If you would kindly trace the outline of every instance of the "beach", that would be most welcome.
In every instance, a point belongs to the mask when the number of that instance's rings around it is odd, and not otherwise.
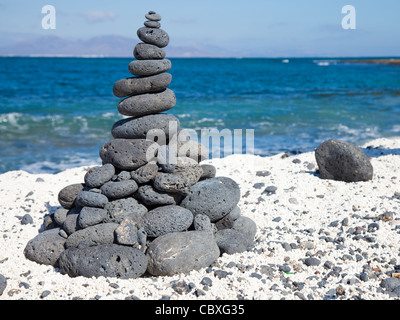
[[[392,290],[385,279],[393,278],[400,267],[400,217],[399,213],[400,193],[400,138],[373,140],[361,146],[371,161],[374,171],[373,180],[366,182],[351,183],[319,179],[314,151],[296,154],[282,153],[273,156],[233,155],[220,159],[204,160],[217,168],[217,176],[232,177],[240,186],[241,196],[239,204],[241,214],[254,220],[257,226],[254,248],[247,252],[229,255],[224,254],[210,267],[192,271],[188,274],[160,277],[146,276],[135,279],[69,277],[51,266],[41,265],[26,259],[23,253],[26,243],[43,230],[43,218],[60,207],[57,198],[58,192],[67,185],[82,182],[87,166],[68,169],[56,174],[31,174],[25,171],[10,171],[0,175],[0,226],[2,233],[0,240],[0,272],[8,281],[0,300],[70,300],[74,299],[119,300],[129,299],[156,300],[161,299],[184,300],[239,300],[243,299],[268,300],[318,300],[335,299],[398,300],[400,293]],[[33,223],[21,224],[21,218],[27,213],[33,218]],[[270,193],[262,192],[269,186],[275,186],[277,191]]]

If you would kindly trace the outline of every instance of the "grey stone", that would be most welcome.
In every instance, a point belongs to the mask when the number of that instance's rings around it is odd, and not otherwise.
[[[62,229],[69,235],[81,229],[81,227],[78,222],[79,216],[80,213],[69,213],[66,217],[66,218],[63,224],[62,225]]]
[[[75,200],[77,196],[84,188],[84,184],[80,183],[79,184],[75,184],[69,185],[65,187],[61,190],[60,191],[58,195],[58,200],[61,206],[65,208],[65,209],[69,209],[73,207],[74,205]]]
[[[145,15],[146,18],[151,21],[161,21],[161,16],[158,14],[152,11],[149,12],[149,13]]]
[[[159,74],[168,71],[171,67],[171,61],[167,59],[155,59],[153,60],[135,60],[130,63],[128,67],[130,73],[134,75],[141,76],[149,76]]]
[[[100,151],[100,156],[104,163],[112,163],[116,167],[122,170],[126,170],[131,171],[136,169],[144,165],[153,159],[147,159],[146,154],[148,150],[153,144],[154,142],[143,139],[115,139],[103,145]]]
[[[137,35],[142,42],[154,45],[160,48],[163,48],[167,46],[169,42],[169,38],[168,33],[161,29],[150,28],[146,27],[142,27],[137,30]]]
[[[202,175],[203,171],[200,165],[194,160],[190,158],[186,158],[178,157],[177,162],[174,169],[173,174],[177,175],[185,179],[189,182],[190,185],[193,185],[197,183]]]
[[[321,262],[320,260],[314,257],[309,257],[305,259],[304,262],[307,266],[318,266]]]
[[[65,250],[60,257],[60,267],[62,271],[73,277],[81,276],[86,277],[114,277],[123,279],[140,277],[146,271],[147,265],[147,257],[138,249],[131,247],[114,244],[105,244],[101,245],[88,247],[82,249],[72,248]]]
[[[245,252],[249,249],[254,247],[254,241],[248,235],[238,231],[231,229],[224,229],[218,231],[215,235],[215,239],[220,250],[221,254],[225,253],[229,254]]]
[[[257,229],[256,223],[251,219],[247,217],[243,216],[240,216],[233,224],[232,229],[239,231],[246,234],[252,239],[255,237]]]
[[[168,87],[172,80],[172,75],[169,73],[163,73],[155,75],[144,77],[131,77],[119,80],[115,83],[113,88],[113,92],[116,97],[124,97],[128,96],[154,92],[160,92]]]
[[[124,99],[118,104],[118,111],[123,115],[136,117],[141,116],[158,113],[169,110],[176,105],[176,97],[173,91],[168,88],[160,92],[154,93],[149,93],[132,96]]]
[[[116,176],[115,181],[121,181],[130,180],[131,178],[131,173],[128,171],[122,171]]]
[[[215,177],[216,175],[216,169],[213,165],[209,164],[202,164],[201,167],[203,171],[203,173],[200,178],[200,180],[202,180]]]
[[[386,278],[381,281],[380,286],[381,287],[389,291],[391,291],[400,286],[400,278],[394,277],[388,277],[390,278]]]
[[[115,239],[114,235],[114,231],[119,225],[115,223],[102,223],[79,230],[71,234],[67,239],[65,243],[65,248],[77,247],[82,241],[90,246],[102,244],[109,244],[113,243]]]
[[[215,178],[212,178],[200,181],[191,187],[190,194],[183,199],[180,205],[190,210],[194,215],[199,214],[205,214],[209,216],[211,222],[215,222],[230,213],[240,200],[240,189],[236,182],[230,178],[226,177],[219,177]]]
[[[113,165],[109,163],[102,166],[99,166],[91,168],[85,175],[84,179],[87,186],[91,188],[97,188],[101,186],[105,183],[111,180],[113,176],[115,173],[115,169]]]
[[[138,230],[138,226],[132,218],[128,216],[123,219],[119,225],[114,231],[117,243],[123,245],[128,245],[133,246],[137,248],[139,248]]]
[[[183,231],[188,229],[191,225],[193,221],[193,214],[188,210],[179,206],[173,205],[166,205],[154,209],[145,214],[143,224],[144,229],[149,237],[158,237],[168,233],[177,232]]]
[[[110,222],[119,223],[126,217],[131,217],[135,223],[139,223],[142,221],[143,217],[148,211],[148,209],[133,198],[123,198],[125,199],[120,199],[109,202],[105,207],[107,211],[107,216],[104,222]]]
[[[146,205],[150,206],[169,205],[175,205],[179,203],[182,198],[181,194],[174,193],[170,193],[159,191],[155,189],[150,185],[145,185],[138,188],[138,196],[141,201]]]
[[[166,55],[166,52],[162,49],[154,45],[145,43],[139,43],[135,46],[133,54],[135,58],[139,60],[158,59],[164,59]]]
[[[108,203],[108,199],[105,195],[98,193],[87,191],[81,191],[76,198],[76,202],[78,206],[85,207],[91,207],[104,208],[104,206]]]
[[[232,219],[231,218],[229,214],[227,214],[227,215],[215,222],[215,226],[217,229],[218,230],[227,229],[231,229],[233,226],[234,220]]]
[[[5,290],[7,286],[7,279],[3,276],[5,275],[0,274],[0,296],[2,295]]]
[[[155,178],[158,172],[158,167],[156,163],[155,162],[151,162],[131,172],[131,177],[139,184],[143,184],[149,182]]]
[[[319,169],[321,179],[328,179],[349,182],[367,181],[372,179],[373,175],[373,168],[368,158],[360,148],[352,144],[343,141],[330,139],[322,143],[315,151],[315,156]]]
[[[219,256],[219,250],[214,238],[211,234],[205,231],[189,231],[185,232],[179,232],[169,233],[159,237],[150,243],[146,254],[149,259],[147,271],[154,276],[169,276],[181,273],[187,273],[193,270],[197,270],[210,266]]]
[[[170,122],[175,122],[178,129],[180,122],[174,115],[160,113],[156,114],[146,115],[141,117],[137,117],[122,119],[116,122],[113,126],[111,132],[113,137],[117,139],[119,138],[128,139],[146,139],[147,133],[151,130],[161,130],[168,140],[169,136]]]
[[[28,242],[24,250],[24,254],[26,258],[32,261],[36,262],[40,264],[51,265],[56,267],[58,264],[58,260],[60,255],[64,249],[64,245],[67,240],[59,235],[60,228],[56,228],[47,230],[40,233]]]
[[[133,180],[123,180],[121,181],[113,182],[111,181],[106,183],[101,187],[101,191],[107,198],[112,199],[118,199],[127,197],[131,196],[137,191],[138,187],[137,183]]]
[[[166,173],[158,173],[155,179],[153,184],[154,188],[160,191],[171,193],[177,193],[183,195],[188,195],[190,191],[190,186],[189,182],[185,179],[181,177],[174,174]]]
[[[81,228],[84,228],[98,224],[104,221],[107,216],[107,210],[99,208],[87,207],[83,207],[80,212],[78,220],[78,224],[79,224]]]
[[[210,220],[208,216],[203,214],[198,214],[194,217],[194,221],[193,223],[195,230],[200,231],[206,231],[212,233],[214,232],[213,227]]]
[[[241,209],[237,206],[228,214],[233,221],[237,220],[241,215]]]
[[[64,208],[60,208],[56,210],[53,217],[55,222],[60,226],[62,226],[66,219],[67,215],[69,211],[69,210]]]
[[[161,24],[157,21],[145,21],[144,23],[145,27],[152,28],[160,28],[161,26]]]
[[[25,214],[21,219],[21,223],[22,225],[31,224],[33,223],[33,219],[31,215],[29,214]]]

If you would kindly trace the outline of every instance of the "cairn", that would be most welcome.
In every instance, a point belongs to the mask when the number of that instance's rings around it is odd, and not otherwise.
[[[208,151],[197,141],[190,140],[176,117],[163,112],[175,107],[176,99],[174,92],[167,88],[173,77],[167,72],[171,67],[171,61],[165,58],[164,48],[169,44],[169,35],[160,28],[161,16],[150,10],[143,28],[138,29],[137,34],[142,43],[136,45],[133,52],[136,59],[129,64],[129,71],[133,76],[116,82],[113,89],[114,95],[123,99],[118,103],[118,112],[129,117],[118,121],[113,126],[111,132],[114,139],[104,144],[99,153],[103,164],[88,170],[84,177],[84,182],[67,186],[58,193],[58,200],[62,207],[44,218],[44,230],[27,244],[24,253],[27,258],[36,262],[57,267],[70,276],[137,278],[146,272],[154,276],[170,275],[187,272],[210,266],[223,252],[228,254],[245,251],[254,246],[253,240],[256,232],[256,225],[251,219],[241,216],[239,207],[240,191],[238,184],[229,177],[216,177],[216,168],[209,164],[198,164],[208,156]]]

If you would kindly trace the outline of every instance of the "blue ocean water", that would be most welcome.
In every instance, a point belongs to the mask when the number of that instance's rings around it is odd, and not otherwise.
[[[227,129],[254,129],[254,154],[270,155],[293,150],[305,152],[312,150],[326,139],[335,138],[358,144],[375,138],[400,136],[400,65],[344,63],[336,59],[290,59],[286,61],[279,59],[172,59],[172,84],[168,87],[176,93],[177,105],[169,112],[178,117],[182,127],[199,130],[208,128]],[[100,164],[98,152],[101,146],[112,138],[110,132],[113,123],[123,117],[117,111],[117,105],[120,99],[113,96],[112,89],[115,81],[129,76],[128,65],[131,59],[119,58],[0,58],[0,173],[12,170],[25,170],[32,173],[55,173],[70,167]]]

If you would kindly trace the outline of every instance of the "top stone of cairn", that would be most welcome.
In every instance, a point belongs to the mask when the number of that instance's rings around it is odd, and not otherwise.
[[[151,21],[161,21],[161,16],[155,12],[153,11],[149,11],[148,14],[145,15],[146,18]]]

